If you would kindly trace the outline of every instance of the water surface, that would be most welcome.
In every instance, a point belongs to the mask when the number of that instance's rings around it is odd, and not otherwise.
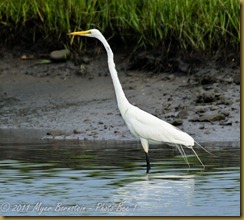
[[[12,141],[1,141],[0,148],[0,215],[9,216],[67,216],[113,216],[117,215],[130,216],[240,216],[240,148],[239,143],[208,143],[208,149],[216,155],[215,158],[197,147],[196,150],[206,166],[205,171],[190,150],[186,151],[191,168],[189,168],[175,148],[165,146],[151,147],[150,152],[152,169],[149,175],[145,175],[145,156],[139,142],[89,142],[42,140],[34,141],[20,139]]]

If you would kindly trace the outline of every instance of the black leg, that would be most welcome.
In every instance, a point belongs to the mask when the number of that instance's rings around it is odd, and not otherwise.
[[[149,159],[148,154],[149,153],[146,153],[146,157],[147,169],[146,173],[150,173],[149,172],[151,168]]]

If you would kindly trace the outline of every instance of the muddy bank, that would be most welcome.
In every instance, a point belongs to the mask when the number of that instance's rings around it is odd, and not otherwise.
[[[0,128],[35,129],[49,133],[45,137],[63,138],[63,134],[69,139],[92,140],[135,140],[124,123],[119,113],[116,102],[112,82],[107,67],[106,55],[102,51],[98,56],[90,57],[82,66],[76,65],[71,61],[56,63],[42,64],[35,58],[21,60],[22,53],[14,56],[6,51],[1,52],[0,67]],[[229,65],[222,67],[211,61],[198,67],[196,64],[194,73],[183,73],[176,70],[171,73],[162,72],[155,74],[134,70],[126,70],[126,57],[122,54],[115,54],[117,68],[122,85],[126,95],[131,103],[152,114],[173,124],[193,136],[195,140],[200,142],[209,141],[239,141],[240,137],[240,70],[238,66]]]

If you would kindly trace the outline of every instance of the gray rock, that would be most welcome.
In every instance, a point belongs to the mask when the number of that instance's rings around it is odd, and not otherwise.
[[[228,120],[227,121],[223,121],[218,124],[220,125],[227,126],[231,126],[232,125],[232,121]]]
[[[62,130],[51,130],[47,132],[47,135],[56,136],[60,136],[65,135],[68,133]]]
[[[82,56],[81,59],[84,64],[89,64],[90,62],[90,58],[87,56]]]
[[[211,91],[206,92],[200,91],[201,92],[197,95],[197,99],[196,102],[199,103],[208,103],[216,101],[215,92]]]
[[[196,114],[194,115],[192,115],[189,119],[189,121],[194,122],[199,122],[200,120],[199,119],[200,117]]]
[[[181,125],[183,124],[183,120],[180,118],[175,118],[173,122],[172,121],[172,125],[176,126]]]
[[[180,119],[186,119],[189,114],[188,113],[188,108],[189,107],[185,106],[181,109],[183,110],[180,110],[176,117]]]
[[[196,122],[211,122],[225,120],[225,115],[220,113],[214,112],[209,112],[205,114],[199,117],[200,116],[195,115],[190,118],[189,121]]]
[[[201,80],[201,84],[203,85],[216,83],[218,81],[215,75],[207,74],[209,75],[204,75]]]
[[[208,91],[205,91],[201,89],[197,95],[197,99],[196,102],[199,103],[210,103],[218,101],[221,101],[222,104],[225,100],[226,101],[224,96],[218,93],[213,89]]]
[[[76,129],[74,129],[73,132],[75,134],[80,134],[82,132],[80,130]]]
[[[205,129],[205,126],[204,125],[200,125],[199,128],[200,129]]]
[[[240,85],[240,74],[236,74],[233,76],[233,80],[235,84]]]
[[[233,81],[233,77],[231,75],[227,74],[222,78],[222,81],[228,83],[232,83]]]
[[[50,54],[50,59],[54,60],[55,61],[63,61],[67,60],[68,56],[69,58],[70,52],[68,49],[62,49],[64,50],[60,50],[52,51]]]
[[[220,111],[220,113],[226,116],[230,116],[228,115],[230,114],[228,110],[224,109]]]
[[[219,113],[212,112],[214,113],[208,113],[200,117],[199,116],[199,121],[200,121],[204,122],[202,121],[211,122],[216,121],[225,120],[225,116],[223,114]]]
[[[196,106],[195,113],[200,114],[205,113],[207,110],[208,109],[201,106],[198,106],[197,108]]]

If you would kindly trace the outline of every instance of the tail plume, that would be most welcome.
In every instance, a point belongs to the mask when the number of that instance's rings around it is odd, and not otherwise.
[[[187,157],[183,148],[182,145],[176,144],[175,145],[177,149],[178,149],[182,156],[185,161],[188,165],[190,167],[189,163],[187,159]],[[187,147],[191,149],[199,161],[205,170],[205,166],[194,149],[192,145],[191,147]],[[214,156],[215,156],[214,154],[210,152],[198,143],[199,142],[194,141],[195,143],[205,151],[210,154]]]
[[[199,161],[202,165],[205,170],[205,166],[197,154],[193,148],[192,146],[192,150],[198,159]]]
[[[182,156],[185,161],[188,165],[190,168],[190,165],[188,161],[184,150],[182,146],[183,145],[179,145],[177,144],[175,145],[177,149],[178,149]]]
[[[199,142],[193,141],[206,152],[214,156],[216,156],[214,154],[210,152],[205,148],[198,143]]]

